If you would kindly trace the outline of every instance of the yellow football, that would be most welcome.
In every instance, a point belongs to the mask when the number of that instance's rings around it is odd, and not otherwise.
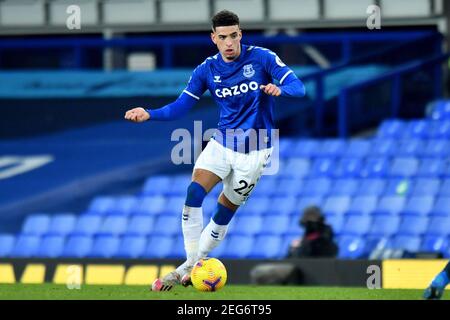
[[[227,272],[225,267],[221,261],[215,258],[205,258],[199,260],[194,266],[191,272],[191,280],[193,285],[197,290],[202,291],[216,291],[222,288],[226,284],[227,278]]]

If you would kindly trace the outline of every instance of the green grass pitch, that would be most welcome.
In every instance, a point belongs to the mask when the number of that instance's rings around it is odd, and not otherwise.
[[[12,284],[0,285],[0,300],[10,299],[17,300],[30,300],[34,299],[45,300],[130,300],[137,300],[235,300],[348,300],[418,300],[422,299],[423,290],[413,290],[379,289],[371,290],[363,288],[331,287],[275,286],[233,285],[228,285],[218,292],[199,292],[192,288],[177,287],[169,292],[151,292],[147,286],[104,286],[82,285],[80,290],[75,289],[69,290],[66,286],[49,284],[34,285]],[[447,291],[443,298],[450,301],[450,295]]]

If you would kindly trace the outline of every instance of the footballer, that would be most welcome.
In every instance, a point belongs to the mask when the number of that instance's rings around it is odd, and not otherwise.
[[[224,239],[229,224],[236,211],[248,198],[269,161],[273,146],[271,131],[275,130],[273,113],[274,97],[280,96],[291,97],[301,97],[305,95],[305,87],[290,68],[283,63],[275,53],[265,48],[241,44],[242,35],[238,15],[224,9],[213,16],[211,38],[219,51],[216,55],[209,57],[194,70],[186,88],[174,102],[158,109],[134,108],[126,112],[125,119],[135,122],[154,121],[166,121],[176,119],[187,113],[196,103],[205,91],[209,90],[219,109],[220,117],[217,129],[195,163],[191,182],[187,189],[185,204],[182,210],[182,229],[186,254],[186,261],[161,279],[156,279],[152,285],[152,291],[168,291],[175,285],[190,283],[190,272],[196,261],[207,256]],[[218,198],[217,206],[207,226],[203,229],[203,219],[202,204],[206,195],[221,180],[224,188]],[[273,80],[278,80],[278,86]]]

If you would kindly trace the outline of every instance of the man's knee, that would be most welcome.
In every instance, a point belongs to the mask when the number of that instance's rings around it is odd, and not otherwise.
[[[207,193],[204,187],[198,183],[194,181],[188,186],[187,193],[187,195],[185,203],[186,206],[193,207],[201,207],[204,199],[206,197]]]

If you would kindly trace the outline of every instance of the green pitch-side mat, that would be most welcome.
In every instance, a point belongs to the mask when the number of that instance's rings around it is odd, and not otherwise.
[[[12,284],[0,285],[0,300],[84,300],[212,300],[289,300],[418,300],[422,299],[423,290],[399,289],[374,289],[370,290],[365,288],[331,287],[275,286],[233,285],[228,285],[218,292],[199,292],[192,288],[177,287],[168,292],[151,292],[147,286],[108,286],[82,285],[80,289],[68,289],[65,285],[42,284],[34,285]],[[442,299],[450,300],[450,294],[447,290]]]

